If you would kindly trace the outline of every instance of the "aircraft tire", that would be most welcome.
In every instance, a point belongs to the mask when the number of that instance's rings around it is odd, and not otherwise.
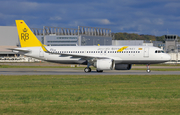
[[[87,67],[84,69],[85,74],[86,73],[91,72],[91,68]]]
[[[103,72],[103,70],[95,70],[98,72]]]
[[[152,71],[149,69],[146,70],[148,74],[149,73]]]

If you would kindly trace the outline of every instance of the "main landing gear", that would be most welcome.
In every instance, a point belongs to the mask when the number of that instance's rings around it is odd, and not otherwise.
[[[85,73],[91,72],[91,68],[90,67],[86,67],[84,70]],[[103,70],[95,70],[98,72],[103,72]]]
[[[84,70],[85,73],[91,72],[91,68],[90,67],[86,67]],[[103,72],[103,70],[95,70],[98,72]]]
[[[149,64],[146,65],[147,69],[147,71],[146,69],[147,73],[150,73],[151,72]]]
[[[84,72],[89,73],[87,72],[91,72],[91,68],[90,67],[86,67],[84,70]]]
[[[98,72],[103,72],[103,70],[95,70]]]
[[[87,66],[84,70],[85,73],[91,72],[91,68],[88,66],[92,65],[87,61]]]

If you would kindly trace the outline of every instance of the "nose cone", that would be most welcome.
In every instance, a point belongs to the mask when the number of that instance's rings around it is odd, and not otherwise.
[[[167,54],[165,54],[163,59],[166,61],[167,61],[171,60],[171,56]]]

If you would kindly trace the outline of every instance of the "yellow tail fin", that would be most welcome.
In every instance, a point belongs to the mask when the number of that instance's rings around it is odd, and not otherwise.
[[[41,43],[33,33],[23,20],[16,20],[16,24],[18,32],[20,44],[21,44],[21,47],[36,47],[43,46]]]

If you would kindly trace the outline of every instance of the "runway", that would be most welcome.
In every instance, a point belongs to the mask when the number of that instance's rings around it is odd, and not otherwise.
[[[0,75],[180,75],[180,71],[151,71],[151,73],[147,73],[146,71],[142,70],[108,70],[101,73],[99,73],[94,70],[91,70],[93,71],[89,73],[85,73],[83,68],[0,68]]]

